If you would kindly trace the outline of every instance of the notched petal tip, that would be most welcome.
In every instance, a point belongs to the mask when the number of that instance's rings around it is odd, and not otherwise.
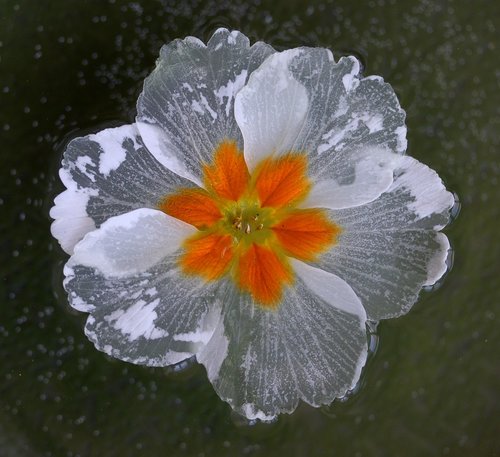
[[[159,57],[156,62],[157,67],[162,61],[167,60],[174,56],[176,52],[181,52],[190,49],[194,50],[207,48],[204,42],[197,37],[191,36],[187,36],[183,39],[175,39],[169,43],[165,44],[161,47]]]
[[[229,30],[225,28],[218,28],[213,34],[207,43],[207,47],[216,51],[220,49],[224,44],[231,46],[238,46],[244,49],[248,49],[250,46],[250,42],[249,38],[242,33],[236,30]]]
[[[359,85],[361,77],[360,72],[360,65],[359,61],[356,57],[352,56],[346,56],[341,58],[337,64],[340,68],[344,67],[349,70],[343,74],[342,79],[342,83],[346,92],[348,93],[352,91],[357,89]]]
[[[456,204],[456,200],[454,195],[446,189],[445,185],[437,173],[428,166],[409,156],[402,156],[395,172],[395,176],[394,183],[388,191],[390,193],[406,193],[408,196],[406,203],[407,210],[414,214],[415,221],[421,226],[424,226],[429,229],[440,230],[449,223],[451,217],[451,213]]]
[[[237,45],[243,48],[250,48],[250,41],[246,35],[236,30],[230,30],[221,26],[220,28],[216,29],[212,35],[208,40],[206,44],[199,38],[192,36],[187,36],[183,39],[176,39],[167,44],[163,45],[160,51],[160,58],[167,58],[172,50],[178,51],[185,47],[196,49],[202,49],[207,48],[213,51],[218,51],[223,45]]]
[[[271,422],[277,419],[277,414],[267,414],[257,408],[256,405],[249,403],[245,403],[239,408],[239,412],[249,420],[259,420],[263,422]],[[294,412],[291,411],[287,413]]]
[[[429,287],[435,285],[446,273],[451,267],[450,263],[451,261],[452,250],[448,238],[442,232],[436,232],[435,239],[439,247],[436,249],[435,254],[429,261],[427,265],[427,277],[422,286]]]

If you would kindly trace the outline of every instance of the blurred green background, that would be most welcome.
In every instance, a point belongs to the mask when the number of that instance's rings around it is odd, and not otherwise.
[[[500,3],[496,1],[383,0],[355,1],[252,0],[248,1],[172,0],[0,0],[0,298],[0,457],[63,456],[278,456],[491,456],[500,455],[499,228],[499,89]],[[143,79],[152,69],[162,43],[191,34],[206,40],[218,26],[240,29],[253,40],[263,40],[281,49],[302,45],[330,47],[337,58],[352,53],[362,61],[366,74],[382,75],[395,89],[407,114],[409,153],[435,169],[460,199],[463,211],[447,232],[455,251],[454,268],[437,291],[426,293],[407,316],[378,325],[378,348],[365,369],[359,391],[349,399],[318,410],[302,404],[293,415],[282,416],[275,424],[247,424],[217,398],[201,366],[193,365],[181,371],[143,368],[114,360],[95,350],[83,334],[84,316],[69,309],[62,287],[62,266],[66,258],[50,234],[48,213],[53,197],[63,189],[56,175],[63,147],[73,136],[132,121]]]

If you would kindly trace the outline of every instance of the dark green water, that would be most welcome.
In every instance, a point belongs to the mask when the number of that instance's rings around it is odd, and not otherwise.
[[[0,0],[0,238],[2,258],[0,264],[0,457],[51,456],[278,456],[500,456],[500,430],[499,233],[499,91],[500,3],[493,1],[310,1],[224,1]],[[439,290],[425,294],[407,316],[378,325],[379,346],[364,371],[359,392],[350,399],[319,410],[302,404],[292,416],[281,416],[276,423],[249,426],[218,399],[200,366],[194,365],[180,372],[127,365],[96,351],[83,334],[84,315],[71,311],[61,286],[64,255],[50,235],[48,212],[53,197],[63,188],[56,176],[62,147],[73,136],[132,121],[143,78],[151,71],[162,43],[190,34],[206,40],[219,25],[240,29],[253,40],[262,39],[281,49],[302,45],[331,47],[336,57],[353,53],[363,61],[366,74],[380,74],[394,87],[407,114],[409,153],[438,171],[450,189],[459,195],[463,208],[459,217],[446,231],[455,250],[455,266]]]

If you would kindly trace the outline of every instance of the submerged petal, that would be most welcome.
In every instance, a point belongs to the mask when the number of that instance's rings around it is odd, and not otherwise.
[[[261,42],[250,46],[248,38],[238,32],[230,32],[225,29],[218,29],[206,45],[191,36],[183,40],[176,40],[162,48],[160,58],[154,71],[145,81],[144,89],[139,99],[137,120],[145,143],[159,161],[178,174],[198,183],[202,182],[202,165],[210,162],[215,150],[220,143],[227,139],[235,140],[242,149],[241,135],[234,119],[233,110],[234,97],[245,84],[250,74],[274,51],[271,47]]]
[[[50,212],[51,217],[55,219],[51,228],[53,236],[58,239],[62,247],[67,253],[72,254],[75,244],[82,239],[85,234],[99,226],[107,219],[138,208],[156,208],[161,198],[180,186],[188,187],[194,185],[189,181],[184,179],[171,172],[158,163],[145,147],[136,126],[132,124],[106,130],[72,140],[66,148],[59,174],[67,190],[55,198],[55,205]]]
[[[403,157],[400,165],[395,172],[394,182],[386,193],[373,202],[360,207],[330,212],[330,216],[343,228],[338,244],[322,257],[321,267],[348,281],[362,301],[369,319],[378,320],[401,315],[407,312],[415,302],[422,287],[434,284],[447,270],[446,262],[450,246],[445,235],[437,231],[449,223],[450,211],[454,204],[454,196],[447,191],[436,173],[411,157]]]
[[[397,164],[393,157],[406,149],[406,128],[404,123],[405,115],[391,87],[378,77],[360,78],[358,61],[354,57],[343,58],[336,64],[329,50],[322,49],[299,48],[271,55],[252,75],[248,83],[236,96],[235,115],[242,132],[245,143],[245,155],[251,168],[266,155],[273,154],[279,155],[294,151],[306,152],[309,160],[309,173],[315,184],[308,206],[320,206],[334,209],[355,206],[374,200],[391,185],[393,171]]]
[[[218,394],[236,410],[248,418],[268,420],[282,412],[293,412],[300,399],[314,406],[331,403],[336,397],[341,397],[358,382],[367,354],[367,342],[365,324],[366,316],[359,300],[347,284],[333,275],[295,261],[294,268],[297,273],[297,281],[293,288],[287,288],[280,307],[271,312],[255,305],[247,295],[241,295],[229,285],[225,294],[220,296],[224,306],[221,319],[210,341],[197,355],[197,359],[206,366],[208,375]]]

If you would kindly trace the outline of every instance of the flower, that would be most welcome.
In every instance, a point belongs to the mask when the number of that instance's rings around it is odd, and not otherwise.
[[[85,332],[96,348],[124,361],[153,366],[171,365],[193,356],[206,367],[207,374],[219,396],[247,418],[267,420],[283,412],[293,412],[300,399],[314,406],[330,403],[355,387],[367,357],[367,322],[399,316],[409,311],[423,286],[433,285],[445,272],[450,243],[440,230],[448,223],[454,200],[435,172],[404,153],[406,148],[405,115],[391,87],[379,77],[361,77],[358,60],[350,56],[335,62],[329,49],[301,48],[278,52],[260,41],[251,46],[245,35],[219,28],[206,45],[192,36],[163,46],[154,72],[147,78],[138,101],[136,122],[72,140],[66,148],[59,175],[67,189],[54,199],[52,232],[70,257],[64,269],[64,284],[71,306],[88,314]]]

